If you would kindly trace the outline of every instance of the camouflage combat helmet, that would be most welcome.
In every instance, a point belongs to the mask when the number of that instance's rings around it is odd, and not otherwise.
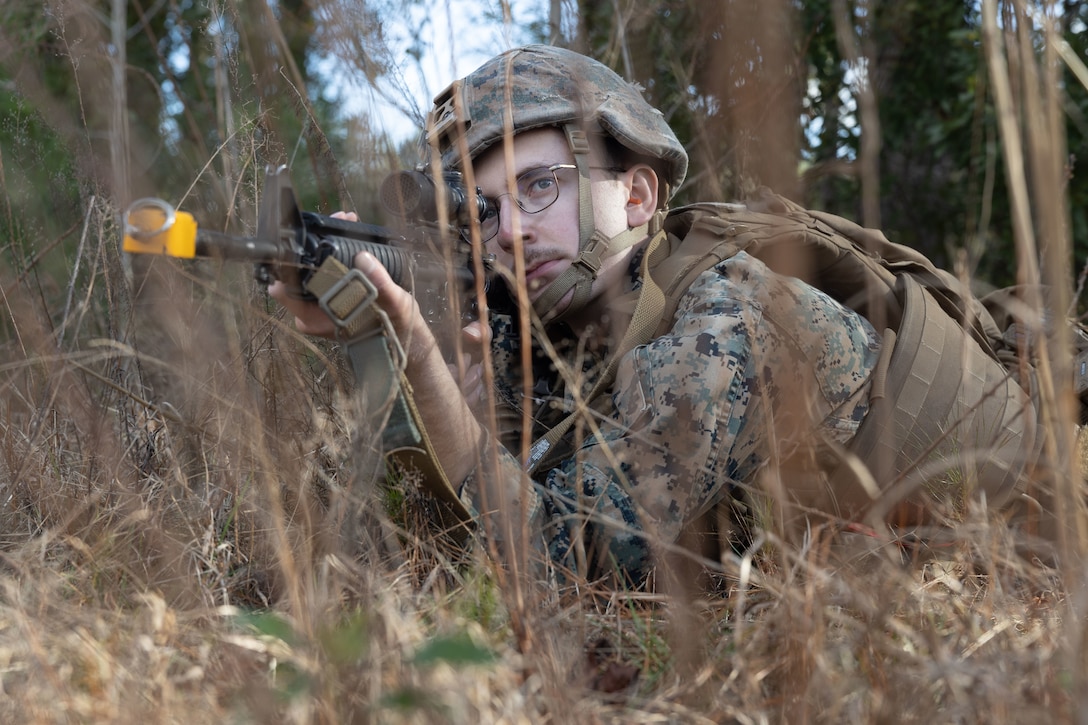
[[[490,60],[465,78],[455,82],[438,96],[428,122],[429,139],[441,153],[443,165],[452,169],[460,166],[462,149],[472,158],[501,140],[510,128],[516,133],[545,126],[561,127],[569,123],[593,124],[637,155],[661,162],[657,165],[671,196],[685,179],[688,163],[687,153],[659,111],[644,99],[639,86],[628,82],[602,63],[572,51],[552,46],[531,45],[509,51]],[[465,146],[454,142],[462,128]]]
[[[431,149],[440,155],[443,168],[459,169],[465,158],[473,159],[511,134],[553,125],[565,133],[579,173],[580,254],[537,300],[536,308],[550,311],[572,289],[575,295],[563,314],[579,310],[587,303],[601,260],[645,239],[655,228],[641,227],[608,237],[594,228],[589,176],[590,161],[587,134],[605,134],[657,169],[662,186],[658,207],[664,208],[684,179],[688,163],[687,153],[661,114],[644,99],[639,88],[599,62],[569,50],[551,46],[533,45],[510,50],[492,59],[439,94],[427,122],[426,140]],[[661,211],[651,227],[659,226]]]

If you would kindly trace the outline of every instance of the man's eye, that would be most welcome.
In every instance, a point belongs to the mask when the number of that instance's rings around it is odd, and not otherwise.
[[[525,180],[524,187],[524,193],[529,196],[534,196],[540,194],[549,193],[555,183],[554,178],[549,174],[545,175],[539,175]]]
[[[548,192],[555,183],[555,177],[544,168],[540,171],[532,171],[522,177],[518,182],[518,187],[523,196],[531,196]]]

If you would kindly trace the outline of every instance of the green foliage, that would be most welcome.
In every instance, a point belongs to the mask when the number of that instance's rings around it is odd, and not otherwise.
[[[31,76],[48,87],[56,83],[58,62],[55,57],[47,57],[47,62],[35,69],[20,62],[19,48],[45,48],[49,42],[48,22],[39,10],[29,4],[0,4],[0,42],[7,41],[16,53],[0,54],[0,251],[7,257],[9,269],[24,273],[42,251],[59,245],[64,255],[52,255],[36,271],[61,280],[68,274],[64,257],[71,258],[78,235],[74,233],[82,217],[82,185],[77,172],[77,160],[69,139],[51,123],[34,101],[21,91],[18,76]]]
[[[1088,174],[1084,171],[1088,163],[1088,88],[1070,72],[1066,72],[1064,90],[1066,94],[1067,140],[1069,155],[1068,186],[1071,232],[1073,240],[1074,264],[1073,275],[1083,275],[1088,262]],[[1088,4],[1084,2],[1070,2],[1066,4],[1065,23],[1065,39],[1074,55],[1083,61],[1088,58]],[[1088,305],[1082,298],[1079,303],[1082,312]]]
[[[496,662],[497,658],[493,651],[476,643],[466,633],[456,633],[449,635],[436,637],[423,645],[415,654],[411,661],[418,666],[429,666],[442,663],[457,667],[481,665],[490,665]]]
[[[282,615],[274,612],[240,612],[236,618],[237,623],[241,628],[252,631],[259,636],[273,639],[288,645],[294,645],[298,640],[292,626]]]
[[[638,611],[633,602],[628,605],[631,626],[628,638],[637,655],[637,659],[632,658],[644,668],[640,677],[640,688],[652,689],[662,677],[666,676],[675,663],[672,650],[661,622],[655,620],[655,613]]]
[[[278,700],[287,705],[296,701],[305,702],[320,696],[323,690],[352,692],[357,688],[360,669],[371,664],[367,659],[371,649],[371,640],[376,636],[374,618],[365,611],[357,610],[334,615],[333,621],[319,627],[312,637],[298,631],[297,627],[276,611],[240,612],[232,618],[239,631],[253,636],[256,641],[249,648],[261,646],[274,658],[269,686]],[[465,630],[454,630],[429,636],[405,658],[405,666],[425,678],[424,673],[442,665],[457,671],[475,667],[492,668],[499,665],[499,657],[491,648],[477,641]],[[404,682],[386,691],[377,704],[378,708],[404,712],[446,710],[443,698],[434,691],[413,682]]]
[[[50,110],[44,123],[55,128],[68,128],[76,118],[80,128],[70,130],[68,142],[78,140],[83,172],[92,171],[94,185],[128,178],[130,187],[115,196],[121,199],[153,193],[173,201],[184,199],[205,225],[220,228],[239,216],[252,225],[251,193],[267,165],[290,164],[303,207],[331,213],[373,193],[394,155],[340,111],[336,98],[321,92],[314,67],[328,54],[332,42],[316,35],[317,23],[311,3],[295,0],[272,3],[256,0],[215,3],[182,2],[153,4],[128,3],[125,24],[125,138],[118,137],[112,118],[117,97],[110,46],[111,2],[94,0],[62,14],[35,14],[26,29],[6,39],[19,43],[21,66],[6,68],[8,80],[21,73],[19,85],[34,90],[33,107]],[[6,34],[21,23],[16,5],[1,6]],[[111,165],[116,144],[123,144],[128,166],[124,178]],[[343,166],[349,161],[355,173],[345,173]],[[352,149],[368,149],[365,156]],[[95,191],[112,195],[108,188]]]
[[[508,628],[509,622],[502,598],[502,593],[498,585],[486,571],[474,567],[465,572],[464,586],[451,596],[451,608],[463,619],[477,623],[488,632],[500,631]]]
[[[368,641],[367,637],[370,625],[370,619],[365,612],[357,612],[348,615],[336,626],[321,630],[318,634],[319,641],[330,662],[338,666],[345,666],[356,662],[366,654]]]
[[[0,237],[6,244],[20,247],[18,254],[23,257],[32,257],[36,247],[54,241],[78,221],[81,202],[72,154],[63,140],[21,95],[12,92],[0,95],[0,157],[3,173],[0,177]],[[0,79],[9,88],[14,85],[11,81]],[[19,259],[16,268],[24,267]]]
[[[420,710],[442,712],[443,708],[440,699],[429,691],[422,688],[408,686],[400,688],[384,696],[381,701],[381,707],[395,711],[410,712]]]
[[[968,2],[884,4],[874,26],[874,45],[880,49],[878,88],[888,88],[879,95],[882,133],[881,178],[882,220],[895,240],[924,252],[949,267],[948,249],[962,246],[968,229],[969,215],[977,216],[981,203],[982,186],[969,183],[983,173],[986,148],[980,141],[985,136],[988,120],[976,98],[976,91],[985,93],[980,77],[986,74],[977,24]]]
[[[756,185],[768,185],[808,206],[860,219],[858,77],[847,69],[830,0],[782,1],[662,2],[631,4],[618,13],[614,2],[582,0],[578,3],[580,26],[570,44],[597,57],[646,87],[650,100],[664,112],[692,155],[689,180],[677,201],[744,198]],[[1011,222],[1002,169],[1003,162],[981,43],[979,4],[970,0],[907,2],[847,0],[854,41],[866,59],[865,72],[876,97],[880,123],[880,206],[882,230],[893,240],[918,249],[945,267],[952,265],[955,250],[967,248],[974,275],[999,286],[1014,283]],[[1071,162],[1068,188],[1077,271],[1088,257],[1088,181],[1076,170],[1077,161],[1088,157],[1088,93],[1067,73],[1068,142]],[[1086,57],[1088,10],[1084,2],[1065,2],[1060,10],[1068,41],[1078,57]]]

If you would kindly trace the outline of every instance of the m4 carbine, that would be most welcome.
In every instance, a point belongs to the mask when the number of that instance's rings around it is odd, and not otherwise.
[[[403,231],[301,211],[284,167],[267,171],[255,237],[242,237],[200,229],[191,214],[176,210],[162,199],[140,199],[130,206],[124,218],[124,252],[255,262],[257,279],[266,284],[277,278],[285,283],[292,294],[316,301],[335,323],[360,391],[363,413],[381,428],[382,447],[404,467],[426,472],[425,480],[444,480],[436,495],[446,501],[461,523],[469,514],[445,478],[404,379],[405,354],[384,312],[374,304],[376,289],[352,264],[360,251],[370,252],[389,272],[394,281],[414,294],[440,345],[448,352],[474,306],[477,291],[485,291],[490,272],[487,258],[473,258],[471,238],[479,238],[479,223],[495,210],[485,197],[462,186],[460,173],[448,172],[437,185],[428,174],[412,171],[397,172],[382,182],[382,205],[404,222]],[[484,275],[477,286],[477,269]]]
[[[469,240],[473,227],[490,212],[490,201],[478,193],[469,193],[457,172],[448,172],[439,185],[427,174],[414,171],[394,172],[381,185],[381,201],[384,208],[405,223],[396,229],[301,211],[285,167],[267,170],[255,236],[247,238],[200,228],[191,214],[177,210],[160,198],[143,198],[132,203],[124,216],[124,252],[163,255],[182,259],[204,258],[254,262],[256,279],[266,285],[277,279],[283,281],[292,293],[304,299],[319,299],[309,287],[314,274],[330,256],[349,269],[359,251],[368,251],[386,268],[396,283],[414,293],[427,320],[436,325],[449,314],[450,303],[472,291],[475,278]],[[489,260],[480,260],[486,269]]]

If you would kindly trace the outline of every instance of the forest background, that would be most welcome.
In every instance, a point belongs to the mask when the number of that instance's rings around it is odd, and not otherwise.
[[[1088,2],[825,0],[553,0],[548,3],[426,3],[415,0],[74,0],[40,3],[0,0],[0,254],[4,259],[0,419],[0,714],[26,722],[415,721],[763,721],[802,717],[819,721],[1075,719],[1084,696],[1082,575],[1026,563],[986,515],[966,523],[964,542],[925,565],[845,571],[827,557],[818,533],[805,549],[738,558],[726,572],[733,594],[696,611],[669,599],[590,591],[532,602],[484,560],[456,565],[404,523],[412,503],[374,494],[374,473],[336,379],[341,366],[331,346],[298,337],[242,266],[129,259],[119,253],[120,213],[135,198],[155,195],[195,214],[203,227],[252,234],[265,166],[287,163],[304,210],[355,209],[363,219],[382,221],[377,188],[387,173],[417,163],[416,127],[442,85],[512,44],[549,41],[591,54],[642,85],[688,146],[693,166],[677,201],[742,199],[763,184],[808,206],[848,216],[922,252],[985,289],[1042,277],[1060,291],[1053,308],[1077,316],[1088,248],[1088,179],[1078,168],[1088,156]],[[1066,503],[1079,514],[1083,496],[1074,472]],[[1065,543],[1071,556],[1086,553],[1083,536]]]

